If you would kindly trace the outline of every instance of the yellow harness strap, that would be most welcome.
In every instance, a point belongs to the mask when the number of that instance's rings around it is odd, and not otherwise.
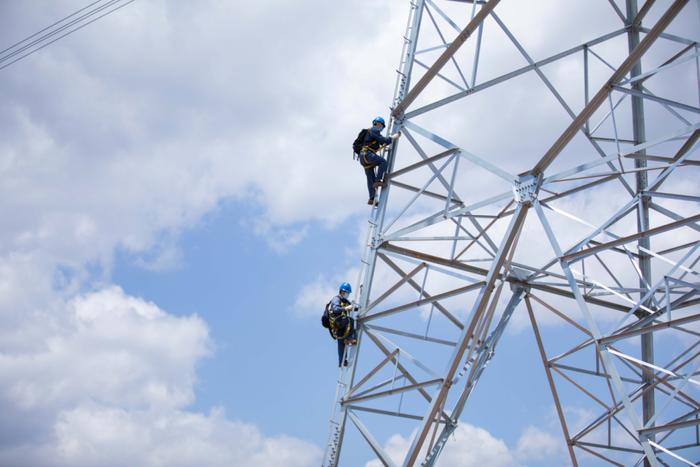
[[[352,319],[348,317],[344,310],[340,315],[334,317],[333,313],[329,313],[329,316],[331,333],[335,339],[343,339],[348,336],[352,328]],[[338,329],[335,323],[336,320],[343,317],[347,317],[348,319],[348,324],[344,330],[342,335],[337,333]],[[351,303],[344,301],[340,303]]]
[[[361,157],[361,163],[364,169],[372,168],[376,165],[369,163],[366,158],[366,151],[370,151],[376,154],[384,150],[386,145],[380,145],[376,150],[371,148],[368,146],[363,146],[360,153]]]

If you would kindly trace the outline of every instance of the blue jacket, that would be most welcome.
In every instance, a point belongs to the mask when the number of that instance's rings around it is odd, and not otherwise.
[[[334,316],[338,316],[344,313],[347,313],[344,308],[346,306],[351,304],[351,302],[337,295],[331,300],[330,305],[330,311]]]
[[[365,137],[362,145],[368,147],[370,151],[374,152],[378,152],[381,145],[387,145],[391,143],[392,139],[388,137],[383,136],[380,130],[373,126],[372,126],[367,133]]]

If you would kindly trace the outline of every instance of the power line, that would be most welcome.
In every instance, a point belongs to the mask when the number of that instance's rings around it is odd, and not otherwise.
[[[48,26],[34,34],[20,41],[1,51],[0,50],[0,55],[1,55],[34,37],[58,24],[88,8],[96,4],[101,2],[103,0],[96,0],[96,1],[65,17]]]
[[[38,51],[64,37],[71,34],[96,21],[126,6],[136,0],[131,0],[121,3],[123,0],[112,0],[97,6],[103,0],[98,0],[71,14],[18,42],[0,52],[0,70],[1,70]],[[94,8],[74,19],[64,24],[65,21],[92,7]],[[89,20],[87,19],[93,16],[105,10],[107,11]],[[68,31],[50,40],[48,40],[66,30]],[[18,46],[32,40],[27,45]],[[39,35],[38,39],[32,39]],[[17,57],[12,60],[7,62],[14,57]]]

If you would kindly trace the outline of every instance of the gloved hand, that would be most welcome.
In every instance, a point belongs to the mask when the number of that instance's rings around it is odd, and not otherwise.
[[[353,307],[353,305],[351,304],[349,305],[348,305],[344,307],[343,307],[346,312],[351,312]]]
[[[400,131],[396,133],[391,135],[390,137],[392,140],[396,140],[397,139],[401,136],[401,132]]]

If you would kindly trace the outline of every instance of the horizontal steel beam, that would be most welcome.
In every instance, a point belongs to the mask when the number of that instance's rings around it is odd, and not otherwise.
[[[602,251],[608,250],[614,247],[625,244],[643,237],[649,237],[690,224],[700,221],[700,214],[685,219],[667,224],[634,234],[627,236],[583,250],[567,254],[560,257],[561,260],[570,263]]]
[[[392,173],[386,175],[386,179],[390,180],[423,166],[442,159],[449,156],[460,150],[457,148],[451,148],[436,155],[423,160],[414,164],[412,164],[401,169],[392,171]]]
[[[380,251],[389,251],[400,255],[415,258],[430,263],[437,264],[483,276],[486,276],[488,272],[486,269],[468,265],[458,261],[451,260],[405,248],[394,245],[388,242],[382,243],[378,249]]]
[[[353,397],[345,398],[341,403],[342,405],[355,403],[361,401],[369,400],[394,395],[413,390],[425,388],[442,382],[442,378],[437,378],[421,382],[387,390],[376,393]]]
[[[700,320],[700,314],[696,314],[689,316],[669,321],[626,332],[624,332],[603,338],[599,342],[602,344],[608,344],[615,341],[631,337],[638,335],[678,326],[699,320]]]
[[[478,282],[473,284],[439,294],[402,305],[378,312],[362,316],[357,318],[357,321],[363,323],[380,318],[425,305],[435,301],[437,301],[448,298],[481,288],[485,284],[482,282]]]
[[[682,428],[700,425],[700,419],[692,419],[684,421],[670,423],[663,425],[659,425],[652,427],[639,430],[640,435],[648,435],[661,432],[676,430]]]
[[[604,35],[581,45],[572,48],[536,62],[532,65],[528,65],[477,85],[464,92],[458,93],[407,113],[405,118],[409,119],[460,99],[472,94],[479,92],[523,74],[559,60],[573,54],[581,51],[588,47],[604,42],[625,33],[624,28]]]

